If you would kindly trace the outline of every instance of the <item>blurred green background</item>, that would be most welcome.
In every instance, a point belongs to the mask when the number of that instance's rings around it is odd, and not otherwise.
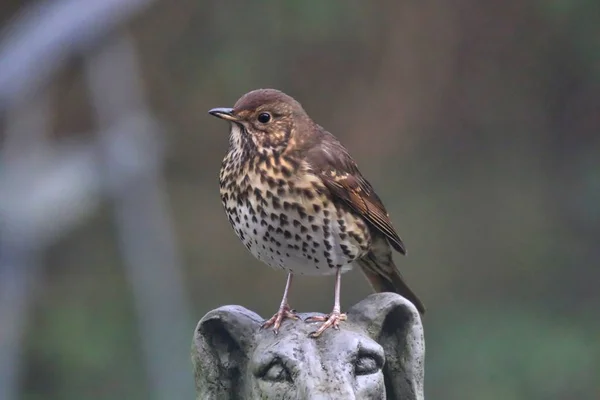
[[[427,399],[548,399],[600,399],[600,2],[588,0],[427,1],[237,1],[161,0],[126,27],[134,36],[141,56],[144,85],[154,111],[166,128],[167,161],[164,173],[179,246],[186,268],[187,297],[193,304],[194,320],[188,322],[190,340],[195,322],[211,309],[226,304],[241,304],[267,317],[278,307],[286,276],[257,262],[234,235],[220,206],[217,172],[228,144],[226,125],[206,114],[211,107],[230,106],[245,92],[260,87],[275,87],[297,98],[313,118],[343,141],[384,201],[410,254],[396,257],[397,265],[429,308],[424,320],[427,347],[425,388]],[[53,245],[45,255],[44,283],[38,287],[25,345],[24,399],[148,399],[130,290],[116,243],[109,203],[104,205],[92,219]],[[79,62],[75,59],[52,85],[57,113],[54,122],[55,134],[84,131],[91,126]],[[330,311],[334,278],[297,278],[291,293],[290,305],[301,311]],[[342,277],[342,307],[346,309],[371,292],[358,270]],[[3,2],[2,19],[7,21],[23,2]]]

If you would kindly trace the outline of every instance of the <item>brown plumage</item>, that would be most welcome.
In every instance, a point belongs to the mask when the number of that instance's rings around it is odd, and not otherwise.
[[[333,312],[325,318],[313,318],[326,322],[314,333],[316,337],[330,326],[337,328],[340,321],[346,317],[339,310],[339,290],[341,273],[358,264],[375,290],[396,292],[411,301],[422,314],[426,309],[406,284],[393,263],[390,246],[405,255],[405,246],[393,227],[385,207],[348,152],[334,136],[312,121],[297,101],[283,93],[272,89],[260,89],[243,95],[232,109],[220,108],[210,110],[211,114],[231,122],[230,147],[222,165],[220,176],[221,197],[227,215],[237,235],[255,257],[272,267],[288,270],[288,279],[279,311],[264,326],[273,325],[276,332],[284,318],[296,318],[286,301],[293,274],[336,275],[335,299]]]

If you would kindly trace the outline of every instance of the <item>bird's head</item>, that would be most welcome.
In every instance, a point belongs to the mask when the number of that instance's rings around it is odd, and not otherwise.
[[[302,132],[313,123],[312,122],[298,101],[280,91],[273,89],[258,89],[243,95],[235,104],[233,108],[215,108],[208,111],[211,115],[231,122],[231,146],[247,146],[255,151],[259,155],[265,156],[281,154],[287,148],[290,141],[298,132]]]

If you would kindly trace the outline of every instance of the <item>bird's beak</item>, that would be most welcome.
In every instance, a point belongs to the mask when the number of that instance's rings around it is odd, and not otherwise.
[[[233,113],[233,109],[231,108],[214,108],[210,110],[209,109],[209,114],[222,119],[230,121],[237,121],[238,119]]]

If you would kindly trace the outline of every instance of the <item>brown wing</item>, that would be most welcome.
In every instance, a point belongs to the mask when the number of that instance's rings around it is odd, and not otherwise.
[[[355,163],[347,151],[335,137],[327,132],[323,131],[322,140],[317,143],[306,152],[306,159],[312,169],[321,179],[325,186],[331,193],[333,197],[345,203],[373,226],[385,235],[393,248],[402,254],[406,254],[405,246],[393,227],[386,209],[368,181],[362,176]]]

